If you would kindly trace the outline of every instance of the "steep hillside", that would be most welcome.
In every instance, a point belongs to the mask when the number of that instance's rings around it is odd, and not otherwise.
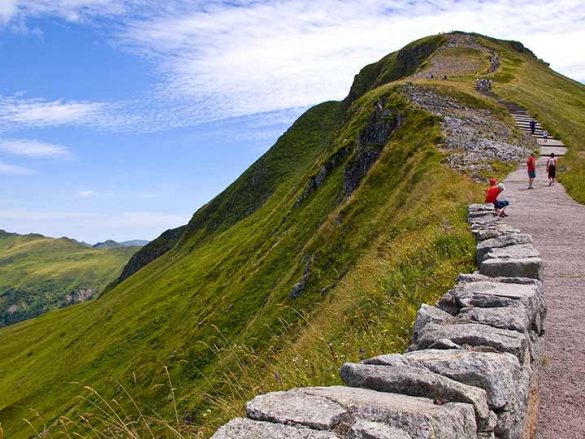
[[[104,250],[95,249],[66,238],[55,239],[33,234],[27,235],[20,235],[0,230],[0,327],[33,317],[50,310],[85,301],[98,295],[109,282],[118,275],[121,269],[138,247]]]
[[[155,437],[178,436],[156,421],[145,428],[145,419],[129,399],[126,390],[146,415],[175,420],[168,424],[188,435],[207,437],[216,425],[241,412],[243,402],[257,392],[294,386],[336,383],[340,362],[405,348],[415,312],[422,301],[431,302],[454,283],[456,274],[473,268],[474,242],[465,222],[465,205],[481,197],[483,187],[473,182],[508,170],[526,147],[503,108],[474,91],[475,70],[491,71],[494,51],[503,55],[502,67],[490,76],[506,73],[508,50],[523,63],[538,62],[531,53],[514,50],[515,45],[473,35],[451,34],[422,39],[366,68],[357,75],[349,95],[343,102],[328,102],[308,110],[270,150],[224,192],[198,211],[183,229],[167,232],[142,249],[126,268],[125,277],[98,300],[46,314],[37,319],[0,330],[0,417],[10,437],[28,437],[30,430],[23,417],[54,432],[67,428],[91,437],[92,425],[107,429],[97,418],[103,405],[79,386],[89,385],[114,405],[110,424],[134,416],[138,436],[149,436],[150,428],[156,429]],[[450,67],[448,59],[458,63],[446,81],[427,79],[429,69]],[[513,144],[519,154],[499,154]],[[90,399],[75,399],[81,393]]]

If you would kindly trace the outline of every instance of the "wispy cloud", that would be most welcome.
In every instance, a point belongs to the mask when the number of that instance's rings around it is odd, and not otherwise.
[[[173,0],[162,2],[151,0],[22,0],[6,8],[4,15],[23,18],[28,16],[51,15],[71,21],[85,21],[96,17],[109,19],[108,36],[112,43],[154,61],[160,77],[156,95],[148,96],[148,105],[126,103],[118,120],[99,119],[102,127],[126,127],[149,130],[187,125],[211,120],[307,106],[326,100],[344,98],[355,73],[363,66],[417,38],[430,34],[458,29],[522,41],[561,72],[572,74],[585,64],[585,54],[577,45],[585,36],[585,5],[581,0],[535,1],[486,0],[480,1],[436,0],[432,2],[407,2],[395,0],[297,0],[233,1]],[[71,108],[72,112],[101,111],[95,107],[83,107],[84,103],[68,103],[82,105]]]
[[[12,155],[34,158],[55,157],[67,157],[71,156],[69,149],[63,146],[50,143],[47,143],[36,140],[22,139],[4,139],[0,138],[0,151]]]
[[[574,46],[585,37],[582,21],[585,14],[585,4],[576,0],[517,2],[498,0],[475,2],[440,0],[429,2],[314,0],[301,0],[293,2],[280,1],[248,2],[235,6],[233,2],[213,5],[126,21],[120,38],[129,48],[158,61],[163,80],[160,85],[161,96],[194,102],[192,116],[197,119],[242,115],[310,105],[324,100],[344,98],[354,75],[363,65],[376,60],[412,40],[425,35],[457,29],[481,32],[500,37],[522,40],[529,45],[536,41],[536,52],[557,67],[570,69],[570,65],[585,61],[585,55]]]
[[[14,126],[23,127],[38,127],[63,125],[96,123],[107,110],[108,105],[103,103],[85,102],[65,101],[59,100],[49,101],[41,99],[31,99],[16,97],[4,97],[0,96],[0,129]]]
[[[15,165],[13,165],[0,161],[0,175],[7,175],[18,176],[29,175],[34,173],[34,171],[30,169]]]
[[[96,196],[97,194],[95,191],[91,190],[81,190],[76,193],[76,195],[77,197],[82,198],[88,198]]]

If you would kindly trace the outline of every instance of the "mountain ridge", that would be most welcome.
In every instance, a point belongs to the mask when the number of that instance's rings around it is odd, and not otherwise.
[[[475,72],[465,72],[446,81],[425,79],[424,70],[435,61],[468,59],[488,70],[491,50],[500,54],[502,66],[490,74],[498,93],[516,95],[530,74],[539,79],[542,87],[573,87],[516,44],[467,33],[489,51],[455,46],[444,49],[455,34],[444,34],[412,43],[413,53],[402,52],[404,58],[416,60],[418,67],[396,66],[396,51],[362,73],[350,102],[328,102],[309,109],[241,178],[195,213],[189,224],[169,238],[164,246],[158,238],[143,248],[164,249],[155,257],[142,256],[129,275],[97,300],[43,315],[37,319],[0,330],[0,418],[13,437],[26,437],[28,427],[20,421],[34,407],[49,425],[57,427],[61,415],[74,419],[91,409],[90,403],[72,403],[82,390],[64,383],[75,382],[90,385],[107,401],[114,400],[129,411],[133,407],[119,385],[155,412],[172,419],[176,407],[182,433],[206,436],[227,419],[242,413],[243,402],[259,392],[308,385],[335,385],[340,362],[404,349],[410,338],[411,325],[421,301],[432,302],[452,286],[457,275],[474,267],[474,243],[464,218],[467,204],[481,197],[484,188],[473,180],[502,175],[514,165],[491,159],[488,168],[455,170],[450,164],[443,118],[412,101],[406,90],[413,85],[455,102],[510,126],[513,134],[513,121],[498,104],[474,91]],[[555,104],[547,110],[551,120],[559,119]],[[173,391],[164,386],[171,380]],[[569,92],[584,93],[581,87]],[[576,140],[583,132],[574,130]],[[493,135],[488,129],[481,136]]]

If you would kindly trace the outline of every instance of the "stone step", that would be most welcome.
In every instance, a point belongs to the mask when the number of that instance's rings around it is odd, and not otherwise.
[[[543,138],[539,138],[538,137],[537,142],[539,146],[558,147],[565,147],[564,143],[562,141],[552,138],[549,137],[546,142],[545,142]]]
[[[561,157],[565,155],[568,151],[566,147],[561,147],[559,146],[555,147],[541,146],[540,149],[540,155],[544,157],[545,156],[550,156],[551,152],[555,154],[555,156]]]

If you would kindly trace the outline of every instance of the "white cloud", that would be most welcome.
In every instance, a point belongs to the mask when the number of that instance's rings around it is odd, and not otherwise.
[[[98,194],[94,191],[92,190],[81,190],[77,192],[76,196],[80,198],[89,198],[94,196]]]
[[[363,66],[417,38],[430,34],[458,29],[483,33],[503,38],[521,40],[556,67],[571,71],[571,66],[585,62],[585,53],[576,46],[585,36],[582,20],[585,15],[585,4],[576,0],[521,2],[498,0],[479,2],[463,2],[452,0],[438,0],[434,2],[409,2],[370,0],[357,2],[338,0],[300,0],[293,2],[282,1],[250,2],[237,8],[231,3],[141,19],[127,19],[121,38],[128,47],[157,60],[164,79],[161,85],[161,96],[194,102],[193,119],[202,120],[305,106],[326,100],[343,98],[348,90],[354,75]]]
[[[326,100],[343,98],[360,68],[415,39],[430,34],[455,30],[473,31],[501,38],[520,40],[557,69],[566,74],[581,75],[585,54],[578,45],[585,37],[585,4],[581,0],[533,1],[494,0],[480,1],[436,0],[432,2],[373,0],[352,1],[348,0],[236,0],[232,1],[172,0],[161,2],[153,0],[20,0],[15,13],[13,4],[9,10],[21,17],[48,15],[71,21],[86,21],[95,17],[108,19],[106,26],[99,22],[113,43],[153,60],[159,68],[160,82],[155,96],[144,96],[143,102],[126,102],[118,113],[97,108],[91,103],[58,102],[55,119],[66,118],[68,113],[98,112],[100,116],[94,125],[119,129],[157,130],[223,118],[308,106]],[[41,123],[46,120],[31,109],[31,117]]]
[[[30,169],[14,165],[11,165],[4,162],[0,161],[0,175],[9,175],[18,176],[29,175],[34,173],[34,171]]]
[[[16,97],[0,97],[0,129],[3,128],[16,126],[25,127],[34,127],[53,126],[73,124],[95,123],[107,109],[107,105],[103,103],[81,102],[69,101],[71,102],[65,102],[61,100],[49,101],[41,99],[28,99]]]
[[[15,13],[17,8],[17,0],[0,0],[0,24],[7,23]]]
[[[67,157],[71,155],[70,151],[64,146],[34,140],[22,139],[6,139],[0,138],[0,152],[4,152],[13,155],[35,158],[40,157]]]

